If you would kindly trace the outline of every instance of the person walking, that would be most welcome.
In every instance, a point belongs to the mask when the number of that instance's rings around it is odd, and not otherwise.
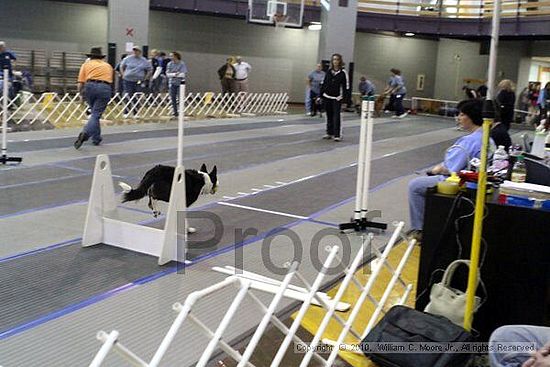
[[[340,54],[334,53],[331,58],[331,64],[330,68],[326,74],[321,87],[321,94],[325,104],[327,120],[326,134],[322,139],[334,139],[334,141],[338,142],[342,140],[341,128],[341,103],[346,93],[350,88],[348,75],[344,68],[344,63]]]
[[[323,83],[326,73],[322,69],[322,64],[318,63],[316,69],[309,73],[308,78],[309,91],[310,91],[309,95],[310,105],[310,116],[316,116],[319,105],[317,102],[321,95],[321,84]]]
[[[149,78],[152,68],[152,66],[146,58],[142,56],[142,50],[138,47],[133,47],[133,54],[128,56],[122,60],[120,66],[123,82],[123,90],[129,102],[135,94],[136,93],[142,92],[143,82]],[[128,103],[125,108],[125,118],[132,114],[137,114],[139,107],[138,103],[134,100],[130,107],[130,103]]]
[[[217,72],[220,79],[222,90],[222,95],[234,93],[234,81],[236,73],[235,67],[233,65],[233,60],[230,56],[226,61],[226,63],[219,68]]]
[[[248,77],[251,70],[251,66],[247,62],[243,61],[241,56],[236,56],[236,63],[232,65],[235,69],[235,93],[244,92],[248,92]]]
[[[508,129],[509,129],[514,118],[514,110],[516,97],[514,91],[515,87],[512,81],[507,79],[503,79],[498,85],[499,92],[496,98],[497,105],[499,108],[500,116],[500,120],[503,125]]]
[[[87,123],[74,143],[74,148],[79,149],[85,141],[91,138],[94,145],[98,145],[102,142],[100,123],[100,119],[107,106],[112,94],[112,89],[113,75],[114,71],[110,64],[104,61],[105,56],[102,51],[101,47],[91,48],[91,52],[86,55],[90,58],[80,68],[78,79],[78,92],[83,95],[91,109],[91,113]]]
[[[403,100],[407,92],[404,81],[401,75],[401,70],[393,68],[389,71],[391,71],[392,75],[390,79],[389,86],[390,100],[393,99],[394,103],[395,116],[399,118],[403,118],[407,116],[403,106]]]
[[[169,90],[170,95],[172,104],[173,112],[174,117],[178,117],[179,95],[180,84],[185,84],[186,75],[188,71],[186,65],[182,60],[182,57],[180,53],[174,50],[171,55],[171,60],[167,66],[166,74],[168,78]]]

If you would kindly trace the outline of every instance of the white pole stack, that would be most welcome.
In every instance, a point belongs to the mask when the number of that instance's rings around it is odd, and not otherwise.
[[[177,160],[177,167],[182,166],[183,154],[183,145],[184,127],[185,95],[185,83],[181,83],[179,90],[179,94],[178,117],[178,137]]]
[[[7,157],[7,140],[8,120],[9,84],[9,70],[4,68],[3,72],[3,76],[2,111],[2,144],[0,161],[3,165],[9,162],[21,162],[23,158],[17,157]]]
[[[340,230],[346,230],[353,229],[356,231],[361,231],[370,228],[386,229],[387,225],[383,223],[370,222],[367,217],[368,209],[368,194],[370,183],[370,177],[372,150],[373,132],[373,120],[374,100],[362,100],[361,116],[360,135],[357,168],[356,195],[354,214],[351,222],[339,224]]]
[[[370,100],[366,101],[368,105],[367,110],[367,123],[366,142],[364,148],[365,151],[364,156],[364,160],[363,164],[365,168],[364,169],[363,185],[362,190],[361,219],[367,221],[366,217],[368,209],[368,197],[370,185],[371,160],[372,154],[373,130],[373,118],[372,113],[374,109],[374,100]]]
[[[7,139],[8,117],[8,102],[9,84],[8,86],[9,74],[8,69],[3,69],[3,90],[2,97],[3,104],[2,108],[3,112],[2,127],[2,158],[6,157],[7,153]]]

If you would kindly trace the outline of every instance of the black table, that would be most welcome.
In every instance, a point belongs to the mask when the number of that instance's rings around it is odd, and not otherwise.
[[[473,328],[480,332],[480,339],[486,341],[493,330],[502,325],[515,324],[550,325],[550,212],[537,209],[502,205],[492,201],[487,203],[488,215],[484,220],[483,237],[486,241],[486,252],[481,271],[481,276],[487,288],[487,301],[474,316]],[[436,269],[445,269],[448,264],[459,257],[459,248],[456,238],[457,231],[462,247],[460,258],[469,259],[471,246],[473,215],[459,221],[458,232],[455,228],[455,220],[459,217],[473,212],[473,206],[464,199],[455,200],[455,196],[440,195],[431,190],[427,196],[419,272],[416,309],[423,310],[429,300],[430,277]],[[456,288],[466,290],[467,278],[467,267],[455,273],[457,281]],[[443,272],[434,274],[432,281],[440,282]],[[457,204],[455,210],[451,210],[453,204]],[[483,294],[478,287],[478,296]]]

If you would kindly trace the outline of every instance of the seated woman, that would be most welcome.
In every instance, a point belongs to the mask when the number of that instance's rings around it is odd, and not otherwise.
[[[469,161],[473,158],[479,158],[482,144],[482,137],[483,133],[481,126],[483,122],[482,115],[482,108],[483,102],[479,100],[464,100],[458,104],[457,109],[459,110],[458,121],[463,130],[469,132],[469,134],[460,138],[447,150],[443,162],[437,165],[430,170],[427,177],[418,177],[409,182],[408,193],[409,191],[409,206],[411,225],[411,235],[420,240],[423,225],[426,190],[431,187],[435,186],[439,181],[443,181],[452,172],[458,172],[466,168]]]
[[[497,329],[491,334],[489,344],[492,347],[489,353],[489,358],[491,367],[541,367],[550,366],[550,327],[546,327],[525,325],[507,325]],[[524,348],[530,345],[534,346],[537,351],[529,352],[521,352],[521,348]],[[516,346],[518,351],[513,351]]]

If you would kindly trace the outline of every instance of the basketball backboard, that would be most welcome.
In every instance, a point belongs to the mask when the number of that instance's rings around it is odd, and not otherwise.
[[[252,23],[267,24],[271,24],[279,26],[292,27],[297,27],[301,28],[303,23],[304,7],[305,0],[249,0],[248,13],[248,21]]]

